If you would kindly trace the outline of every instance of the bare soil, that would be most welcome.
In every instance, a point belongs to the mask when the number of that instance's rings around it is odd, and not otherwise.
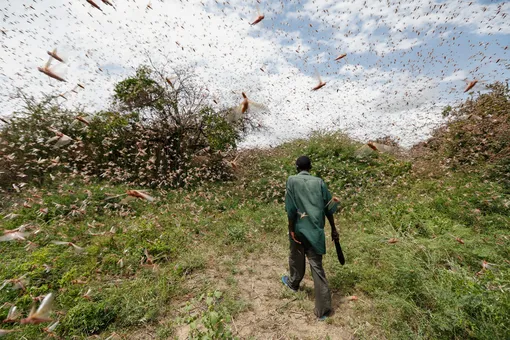
[[[286,250],[277,246],[277,251],[269,253],[252,255],[237,261],[226,257],[216,260],[216,268],[209,267],[213,261],[209,262],[208,269],[204,272],[199,273],[195,279],[206,280],[209,284],[213,283],[214,287],[208,287],[209,290],[222,290],[235,289],[237,298],[247,303],[249,307],[244,311],[234,316],[231,326],[234,335],[242,339],[353,339],[355,332],[348,326],[353,324],[353,305],[360,302],[353,301],[349,302],[343,297],[333,292],[332,297],[334,314],[325,321],[318,321],[313,312],[314,306],[313,280],[308,269],[299,291],[295,293],[283,285],[280,277],[288,272],[288,262]],[[187,339],[189,328],[186,324],[177,329],[175,336],[179,339]],[[235,288],[231,287],[232,281],[236,281]]]

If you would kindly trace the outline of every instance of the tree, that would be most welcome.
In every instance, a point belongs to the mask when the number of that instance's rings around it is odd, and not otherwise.
[[[138,68],[134,76],[119,82],[115,87],[114,103],[118,112],[135,113],[140,117],[140,124],[132,128],[137,136],[137,148],[144,151],[140,153],[134,163],[152,161],[153,165],[152,170],[159,173],[172,173],[174,182],[180,184],[193,182],[200,177],[210,177],[221,178],[229,171],[221,166],[224,155],[234,150],[241,137],[244,126],[230,123],[226,120],[224,111],[215,111],[208,103],[208,95],[202,86],[198,85],[192,73],[188,70],[176,70],[171,78],[156,68],[144,65]],[[201,158],[207,161],[197,162]]]
[[[31,97],[20,94],[25,104],[13,116],[11,122],[0,127],[0,176],[0,185],[9,186],[18,178],[25,176],[27,180],[35,180],[40,183],[51,173],[75,173],[86,179],[100,178],[112,181],[147,186],[177,186],[190,185],[199,181],[224,179],[231,177],[231,167],[226,160],[235,150],[238,142],[245,134],[256,126],[249,112],[245,112],[241,121],[230,122],[226,117],[234,108],[216,110],[210,105],[207,92],[204,87],[199,85],[192,73],[186,70],[179,70],[170,78],[154,67],[140,66],[134,75],[123,80],[115,85],[111,109],[90,115],[85,119],[84,112],[62,109],[56,100],[59,96],[49,95],[37,102]]]

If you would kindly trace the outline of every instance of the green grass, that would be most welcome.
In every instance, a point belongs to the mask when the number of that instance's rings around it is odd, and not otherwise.
[[[26,242],[4,242],[0,244],[0,281],[25,276],[28,280],[26,291],[14,290],[8,285],[0,291],[0,305],[13,302],[26,316],[32,304],[32,297],[56,292],[55,316],[61,321],[55,332],[65,338],[84,338],[95,333],[105,337],[114,332],[127,335],[134,330],[150,328],[162,339],[176,336],[176,329],[184,323],[194,323],[193,334],[199,338],[207,334],[222,338],[231,338],[230,319],[250,306],[246,301],[239,300],[238,263],[251,254],[267,253],[272,243],[286,248],[286,220],[283,204],[286,177],[295,172],[293,164],[296,157],[306,153],[313,159],[313,173],[325,179],[331,192],[341,199],[342,209],[336,216],[347,263],[343,267],[336,262],[330,242],[325,260],[326,271],[333,293],[339,295],[357,295],[362,300],[354,307],[355,319],[349,325],[359,338],[424,339],[478,338],[485,339],[509,338],[510,292],[510,197],[504,186],[473,173],[447,172],[434,179],[413,173],[411,161],[382,154],[357,157],[355,151],[359,146],[342,135],[332,134],[289,143],[271,151],[246,151],[240,158],[239,178],[235,182],[211,184],[191,190],[151,191],[158,200],[152,204],[139,200],[120,205],[122,197],[106,200],[106,193],[120,195],[128,188],[100,183],[85,184],[66,180],[41,189],[27,190],[7,203],[3,216],[13,212],[21,215],[11,220],[0,219],[0,229],[11,229],[27,223],[39,231],[27,238],[38,246],[30,251],[25,249]],[[228,288],[218,291],[205,274],[208,270],[221,270],[216,258],[232,258],[222,267]],[[42,326],[29,326],[14,324],[1,327],[18,330],[15,337],[40,338]],[[52,244],[53,240],[71,241],[84,248],[86,253],[80,255],[68,247]],[[73,205],[85,208],[86,214],[73,212]],[[482,271],[483,260],[495,266]],[[22,204],[29,196],[31,208],[23,208]],[[0,320],[7,315],[8,308],[1,308]],[[156,266],[147,266],[146,252]],[[82,297],[90,287],[92,299]],[[46,216],[39,213],[39,208],[49,208]],[[397,238],[397,243],[388,243],[389,238]],[[297,298],[308,299],[304,291]]]

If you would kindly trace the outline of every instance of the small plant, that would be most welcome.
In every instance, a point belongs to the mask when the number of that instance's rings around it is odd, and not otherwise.
[[[229,243],[238,243],[243,242],[246,238],[246,233],[244,228],[240,225],[235,225],[233,226],[229,226],[227,229],[227,238]]]
[[[103,302],[92,302],[87,301],[76,304],[77,305],[69,310],[62,323],[61,332],[65,334],[79,334],[88,335],[97,333],[105,329],[115,320],[116,312],[113,306],[108,306]]]
[[[231,320],[231,318],[227,311],[220,303],[223,294],[219,291],[215,291],[204,294],[188,303],[184,309],[184,311],[189,314],[182,319],[184,322],[190,325],[191,332],[190,330],[189,338],[196,339],[237,339],[232,333],[228,324]]]

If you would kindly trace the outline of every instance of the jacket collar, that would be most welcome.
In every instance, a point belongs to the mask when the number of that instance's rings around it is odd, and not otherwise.
[[[307,171],[301,171],[301,173],[300,171],[298,175],[309,175],[311,174]]]

